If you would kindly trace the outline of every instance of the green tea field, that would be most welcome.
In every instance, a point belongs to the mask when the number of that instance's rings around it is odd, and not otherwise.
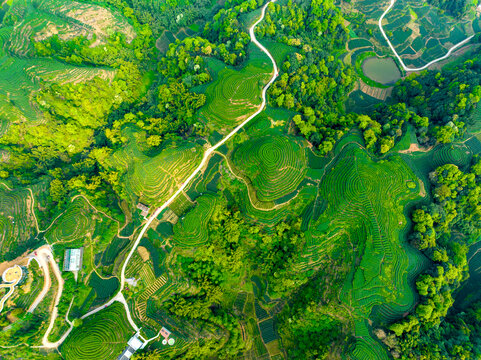
[[[228,132],[257,110],[261,102],[260,94],[260,90],[270,77],[272,69],[270,61],[261,51],[256,48],[252,48],[249,60],[243,69],[237,70],[226,67],[215,74],[218,78],[206,88],[206,93],[207,99],[206,103],[199,113],[199,117],[203,121],[210,127],[223,134]]]
[[[83,324],[76,328],[72,332],[60,349],[66,360],[83,360],[96,359],[101,360],[113,359],[120,355],[126,345],[127,341],[134,333],[127,321],[123,305],[117,303],[85,320]]]
[[[370,335],[368,324],[375,308],[382,305],[381,321],[388,321],[411,309],[415,302],[415,295],[411,285],[412,273],[416,272],[422,262],[419,254],[406,243],[405,232],[408,224],[403,208],[408,202],[418,199],[420,191],[418,181],[414,174],[398,156],[385,161],[374,162],[359,144],[351,142],[342,147],[335,161],[329,169],[322,183],[319,196],[327,202],[327,207],[318,220],[312,223],[306,254],[314,263],[319,253],[335,254],[340,251],[352,253],[352,261],[358,265],[353,266],[346,279],[339,299],[349,312],[355,325],[356,345],[351,356],[356,359],[388,359],[388,355],[380,343]]]

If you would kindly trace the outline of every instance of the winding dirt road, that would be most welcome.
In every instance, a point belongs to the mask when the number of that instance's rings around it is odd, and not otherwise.
[[[63,291],[64,281],[57,263],[55,262],[53,254],[49,246],[42,246],[29,256],[36,260],[43,272],[44,276],[44,284],[41,292],[33,302],[27,312],[33,312],[40,303],[45,297],[52,285],[51,282],[49,266],[50,265],[56,278],[58,285],[53,309],[51,315],[49,325],[42,339],[42,346],[46,348],[53,348],[59,345],[48,341],[48,337],[53,328],[58,312],[58,306]]]

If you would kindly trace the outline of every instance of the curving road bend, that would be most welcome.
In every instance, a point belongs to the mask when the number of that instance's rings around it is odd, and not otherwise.
[[[389,39],[386,34],[382,26],[382,21],[395,4],[396,0],[391,0],[388,8],[384,12],[379,19],[378,25],[383,36],[387,42],[392,51],[400,63],[403,69],[408,72],[419,71],[426,69],[433,64],[448,58],[454,50],[455,50],[470,41],[475,35],[472,35],[460,42],[451,47],[445,55],[430,62],[422,67],[416,68],[407,67],[397,52]]]
[[[145,233],[151,224],[176,198],[191,182],[195,177],[207,164],[210,157],[218,148],[224,144],[231,138],[241,129],[255,117],[262,112],[267,102],[266,97],[267,91],[279,74],[278,68],[274,58],[270,53],[256,38],[254,32],[256,26],[264,19],[266,10],[268,5],[277,0],[271,0],[263,6],[260,18],[249,28],[249,34],[253,43],[267,55],[273,64],[273,72],[269,81],[264,87],[261,94],[262,102],[257,111],[255,112],[235,128],[219,142],[206,150],[200,164],[182,184],[180,188],[149,217],[135,241],[122,267],[121,271],[120,288],[118,293],[106,303],[94,309],[81,317],[83,319],[94,314],[118,301],[122,303],[126,310],[128,321],[135,330],[140,331],[132,318],[126,301],[122,293],[125,283],[125,274],[126,268],[137,247]],[[65,339],[72,329],[72,325],[69,330],[64,334],[60,340],[55,343],[51,343],[43,347],[58,347]],[[152,338],[147,340],[147,342],[153,340]]]
[[[15,286],[19,283],[22,277],[20,275],[20,277],[15,280],[11,282],[7,282],[3,284],[0,284],[0,288],[9,288],[8,292],[0,299],[0,313],[3,311],[4,305],[8,298],[13,294],[15,290]],[[13,266],[19,269],[21,275],[22,275],[22,269],[17,265]]]
[[[249,122],[259,114],[262,112],[266,104],[266,92],[275,80],[279,73],[276,63],[273,57],[269,52],[256,38],[254,32],[255,27],[264,19],[266,9],[269,4],[277,0],[271,0],[263,6],[261,17],[250,27],[249,32],[252,42],[264,52],[270,59],[273,65],[274,71],[271,78],[262,90],[262,102],[258,110],[250,116],[243,122],[239,125],[220,141],[215,145],[207,149],[200,164],[186,180],[182,184],[180,188],[162,205],[150,216],[147,222],[142,229],[136,240],[123,265],[121,272],[121,284],[120,291],[122,291],[124,287],[125,277],[125,271],[129,261],[145,233],[154,219],[156,219],[161,212],[172,203],[179,194],[184,190],[207,163],[213,152],[225,143]]]

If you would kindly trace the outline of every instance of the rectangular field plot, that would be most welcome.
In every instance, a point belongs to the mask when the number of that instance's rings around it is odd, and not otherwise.
[[[476,28],[480,24],[471,24],[471,19],[456,19],[421,0],[408,0],[404,1],[398,0],[386,15],[383,22],[383,28],[395,48],[407,66],[419,67],[446,54],[448,48],[472,35],[472,28]],[[366,0],[352,2],[352,8],[366,15],[366,19],[370,22],[377,22],[380,16],[389,5],[389,1],[377,2]],[[384,51],[387,44],[380,31],[376,29],[372,35],[383,48],[376,47],[374,51]],[[436,43],[429,43],[429,39],[436,40]]]
[[[261,306],[257,300],[255,302],[255,312],[256,316],[260,321],[269,317],[270,316],[268,312],[263,308]]]
[[[272,341],[276,340],[278,337],[276,332],[274,328],[274,322],[272,318],[271,318],[269,319],[268,319],[258,323],[262,338],[264,343],[267,344]]]
[[[481,153],[481,141],[476,137],[472,137],[465,143],[471,150],[474,153],[472,154],[477,154]]]

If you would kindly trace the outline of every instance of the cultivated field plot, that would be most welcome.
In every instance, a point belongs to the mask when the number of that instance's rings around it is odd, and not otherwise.
[[[142,153],[132,138],[129,145],[112,154],[108,162],[114,167],[122,169],[126,171],[125,179],[126,189],[132,204],[136,203],[138,199],[152,208],[156,205],[163,203],[180,187],[182,182],[191,174],[201,161],[203,154],[203,150],[200,145],[193,143],[187,143],[177,144],[171,147],[167,147],[155,156],[150,157]]]
[[[63,244],[70,243],[73,247],[79,243],[83,245],[84,237],[92,236],[95,226],[95,219],[94,212],[92,209],[84,199],[79,197],[73,201],[71,205],[67,209],[55,222],[49,231],[45,235],[45,236],[50,244],[62,243]]]
[[[460,309],[466,308],[475,301],[478,301],[481,295],[478,290],[479,288],[479,283],[481,279],[481,243],[479,241],[470,246],[467,256],[469,268],[469,279],[464,283],[459,291],[456,295],[454,306]]]
[[[126,346],[128,339],[132,336],[134,332],[127,321],[124,307],[119,303],[115,303],[108,308],[87,318],[81,326],[73,330],[61,347],[61,351],[66,360],[87,360],[91,359],[98,360],[108,360],[117,358]]]
[[[312,224],[308,233],[307,255],[314,253],[325,252],[332,254],[339,251],[352,253],[359,263],[352,270],[345,282],[340,299],[351,311],[355,325],[356,345],[352,355],[354,359],[388,359],[387,353],[369,334],[368,320],[375,306],[384,304],[383,310],[386,314],[383,319],[399,316],[404,312],[412,309],[415,299],[408,275],[417,269],[420,262],[418,253],[408,246],[404,236],[407,220],[403,212],[403,205],[419,197],[419,188],[418,181],[414,174],[399,157],[392,157],[389,161],[377,162],[372,161],[365,151],[357,143],[347,143],[326,175],[321,185],[319,195],[326,203],[325,210],[316,222]]]
[[[179,221],[174,227],[174,237],[172,239],[176,246],[185,247],[190,247],[199,246],[208,241],[208,232],[207,225],[216,207],[217,202],[221,199],[217,196],[209,194],[204,194],[196,199],[196,206],[186,214],[184,218],[179,220]]]
[[[474,137],[473,137],[465,143],[441,144],[438,145],[429,152],[420,152],[409,154],[401,154],[402,157],[420,179],[423,179],[426,184],[429,184],[428,177],[429,172],[433,171],[438,167],[448,163],[456,165],[461,169],[466,169],[470,164],[473,154],[477,153],[471,149],[476,145],[480,144],[478,140]],[[474,150],[480,151],[481,151],[481,145],[480,147]]]
[[[34,215],[32,212],[32,199],[30,194],[26,189],[16,190],[8,190],[4,185],[0,183],[0,260],[11,259],[22,254],[22,252],[27,250],[30,242],[36,233]]]
[[[274,58],[277,64],[282,64],[286,59],[286,58],[288,54],[296,52],[297,48],[283,43],[278,42],[265,38],[261,40],[261,42],[268,50]]]
[[[444,55],[450,47],[466,38],[474,33],[473,28],[473,19],[455,19],[420,0],[398,0],[383,21],[383,28],[406,65],[413,67],[420,67],[431,61]],[[359,11],[366,15],[367,23],[372,25],[376,24],[381,15],[389,5],[389,1],[356,0],[349,6],[343,6],[343,12],[348,13]],[[362,39],[351,40],[348,46],[350,51],[373,46],[376,51],[388,54],[390,50],[378,27],[371,27],[373,36]],[[478,24],[476,19],[474,23]]]
[[[235,70],[231,68],[225,68],[217,74],[218,78],[206,88],[206,94],[207,100],[205,105],[199,110],[199,117],[210,127],[221,133],[228,133],[236,126],[257,110],[262,101],[261,96],[262,89],[269,79],[271,75],[272,65],[268,57],[259,50],[250,47],[250,60],[244,68],[240,70]]]
[[[28,309],[35,299],[40,293],[43,287],[44,279],[42,271],[38,265],[37,261],[31,261],[28,267],[28,271],[26,280],[12,296],[10,300],[14,302],[16,307],[20,307],[24,309]]]
[[[295,190],[305,177],[307,170],[307,159],[305,150],[298,141],[293,138],[282,136],[274,136],[266,135],[261,137],[252,139],[242,143],[232,154],[233,163],[235,167],[244,177],[248,178],[251,185],[256,193],[257,197],[260,201],[274,201]]]

